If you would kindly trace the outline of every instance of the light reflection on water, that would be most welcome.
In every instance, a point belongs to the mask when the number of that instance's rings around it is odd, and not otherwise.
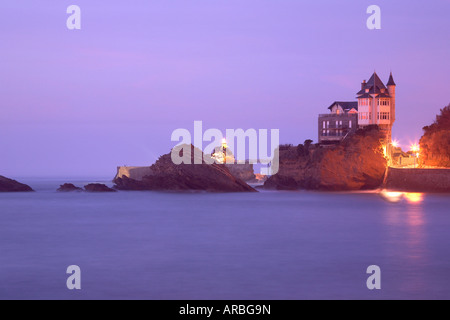
[[[419,203],[423,202],[424,196],[424,194],[422,193],[405,193],[404,195],[408,202],[413,203]]]
[[[423,202],[425,201],[426,195],[422,193],[394,192],[382,191],[381,196],[389,202],[397,204],[403,203],[403,206],[395,206],[388,209],[385,213],[387,223],[389,231],[388,248],[390,255],[398,257],[398,273],[402,275],[402,269],[404,270],[410,266],[414,266],[414,272],[405,277],[400,283],[400,289],[405,292],[421,292],[426,290],[426,285],[423,275],[427,273],[426,267],[430,264],[426,251],[427,244],[425,231],[426,219]],[[403,229],[403,232],[398,231]]]
[[[401,192],[393,191],[383,190],[378,194],[384,199],[389,202],[396,203],[400,202],[403,200],[405,200],[410,203],[419,203],[423,202],[425,195],[421,193]]]

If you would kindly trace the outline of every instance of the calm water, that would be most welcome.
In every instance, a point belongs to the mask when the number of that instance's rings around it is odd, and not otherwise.
[[[450,197],[445,195],[408,195],[397,203],[390,203],[375,193],[262,192],[257,194],[174,194],[143,192],[121,192],[113,194],[55,193],[60,181],[21,179],[39,192],[20,194],[0,194],[0,298],[67,299],[282,299],[412,298],[450,298]],[[369,291],[366,286],[366,268],[374,263],[382,269],[382,291]],[[66,287],[66,267],[78,264],[82,270],[82,291],[69,291]]]

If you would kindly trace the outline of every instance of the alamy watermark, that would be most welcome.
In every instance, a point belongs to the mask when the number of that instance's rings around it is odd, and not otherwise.
[[[67,280],[66,285],[69,290],[81,290],[81,270],[79,266],[75,265],[70,265],[67,269],[66,273],[70,275]]]
[[[69,30],[80,30],[81,28],[81,10],[79,6],[75,5],[71,5],[66,9],[67,14],[71,15],[67,18],[66,25]]]
[[[269,140],[269,129],[249,129],[245,131],[242,129],[226,129],[225,136],[220,129],[210,128],[203,132],[203,121],[194,121],[194,129],[193,138],[189,130],[181,128],[174,130],[171,136],[171,140],[178,143],[172,150],[171,154],[172,162],[177,165],[182,164],[211,164],[215,163],[220,164],[240,164],[244,163],[255,164],[261,164],[265,166],[261,170],[261,174],[275,175],[279,169],[279,129],[270,129],[270,142]],[[192,156],[191,145],[195,146],[193,155]],[[203,145],[204,141],[208,143],[203,149]]]
[[[81,30],[81,8],[77,5],[70,5],[65,12],[70,15],[66,21],[66,25],[69,30]],[[381,8],[377,5],[371,5],[367,8],[366,13],[370,15],[366,21],[366,25],[369,30],[377,30],[381,29]]]
[[[369,30],[377,30],[381,29],[381,8],[376,5],[372,5],[368,7],[366,12],[367,14],[371,14],[367,20],[366,25]]]
[[[376,265],[372,265],[367,268],[367,269],[366,273],[370,275],[366,283],[368,289],[371,290],[381,290],[381,268]]]

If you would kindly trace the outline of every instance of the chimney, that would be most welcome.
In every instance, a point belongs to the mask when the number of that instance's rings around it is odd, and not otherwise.
[[[361,90],[363,90],[364,89],[366,84],[366,80],[362,80],[364,81],[361,83]]]

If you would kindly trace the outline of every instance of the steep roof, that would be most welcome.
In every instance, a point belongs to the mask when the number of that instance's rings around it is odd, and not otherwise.
[[[369,87],[377,87],[380,89],[385,88],[383,89],[387,89],[379,77],[376,73],[375,71],[369,80],[366,84],[366,88]]]
[[[358,98],[372,98],[372,96],[368,93],[363,93],[363,94],[357,97]]]
[[[392,73],[391,71],[390,75],[387,85],[388,86],[392,85],[396,86],[396,85],[393,79]]]
[[[363,95],[365,95],[367,89],[369,90],[368,94],[380,94],[382,93],[382,89],[384,89],[384,92],[389,96],[387,92],[387,88],[386,87],[381,80],[378,75],[374,72],[370,79],[367,82],[363,88],[357,93],[358,96]],[[362,97],[357,97],[360,98]]]
[[[349,102],[343,101],[336,101],[327,109],[329,109],[331,110],[336,104],[340,106],[344,110],[349,110],[353,109],[358,110],[358,102],[354,101]]]

